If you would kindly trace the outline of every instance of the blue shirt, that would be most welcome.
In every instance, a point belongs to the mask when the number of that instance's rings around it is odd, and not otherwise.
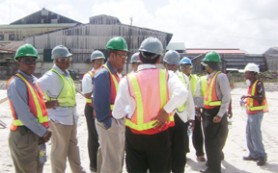
[[[110,89],[111,85],[110,80],[110,76],[108,70],[105,68],[101,68],[95,75],[93,79],[93,83],[94,87],[93,96],[94,99],[93,104],[96,115],[97,121],[104,123],[104,124],[106,128],[110,128],[111,126],[111,119],[110,100],[110,93],[111,95]],[[115,70],[107,60],[106,64],[110,71],[110,72],[117,75],[117,73]]]
[[[24,125],[34,133],[40,137],[41,137],[45,134],[47,130],[43,125],[39,123],[37,118],[33,114],[30,110],[28,103],[28,93],[26,85],[23,81],[23,80],[17,77],[14,77],[10,82],[7,92],[8,97],[11,101],[17,117]],[[32,84],[34,84],[35,83],[36,79],[33,75],[28,75],[22,72],[23,71],[18,71],[22,76]],[[34,85],[36,89],[36,85]]]

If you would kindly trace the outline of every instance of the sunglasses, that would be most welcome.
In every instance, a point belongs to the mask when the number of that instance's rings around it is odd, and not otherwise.
[[[26,65],[32,65],[36,64],[36,59],[24,59],[26,58],[22,59],[21,58],[20,62]]]

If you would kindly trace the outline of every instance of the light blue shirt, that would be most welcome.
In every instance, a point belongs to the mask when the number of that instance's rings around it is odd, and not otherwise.
[[[54,72],[50,70],[51,71],[46,72],[42,77],[38,79],[38,82],[44,94],[48,95],[51,99],[56,100],[61,92],[63,88],[63,84],[62,81],[58,75]],[[59,107],[59,106],[51,109],[47,109],[50,119],[58,123],[65,125],[72,125],[77,124],[78,118],[77,109],[76,111],[76,106],[72,107]],[[70,78],[70,75],[68,71],[65,73],[58,67],[55,64],[53,67],[59,74],[64,75],[67,80],[71,79]]]
[[[11,101],[17,117],[24,125],[25,126],[32,131],[32,132],[41,137],[45,134],[47,130],[44,126],[39,123],[37,118],[30,111],[30,109],[28,103],[28,96],[26,84],[23,81],[23,80],[17,77],[14,77],[10,82],[7,92],[8,97]],[[28,75],[20,71],[18,71],[22,76],[32,84],[36,81],[36,78],[32,75]]]

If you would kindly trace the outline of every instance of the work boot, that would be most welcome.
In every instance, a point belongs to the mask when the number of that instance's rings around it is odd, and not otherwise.
[[[257,163],[258,166],[262,166],[266,164],[266,159],[267,161],[266,157],[259,157]]]
[[[249,156],[245,156],[244,155],[243,160],[248,161],[258,161],[258,158],[251,157],[250,154]]]
[[[197,156],[197,161],[201,162],[205,162],[206,160],[204,156],[205,155],[200,155],[202,156]]]

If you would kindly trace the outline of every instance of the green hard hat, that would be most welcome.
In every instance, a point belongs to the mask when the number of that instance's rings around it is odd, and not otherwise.
[[[118,37],[114,37],[109,40],[106,45],[106,49],[113,50],[117,50],[124,51],[128,52],[128,47],[125,39],[122,37],[116,36]]]
[[[212,51],[208,53],[207,53],[203,59],[202,61],[205,62],[217,62],[215,63],[221,62],[221,59],[219,54],[213,51]]]
[[[32,47],[34,46],[30,44],[25,44],[21,46],[17,49],[17,50],[15,54],[14,59],[16,61],[21,57],[36,57],[34,58],[39,59],[38,50],[37,52],[36,48]]]

